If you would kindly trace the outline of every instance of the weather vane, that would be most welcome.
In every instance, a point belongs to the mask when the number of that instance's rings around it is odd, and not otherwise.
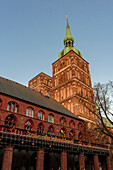
[[[66,15],[66,20],[68,20],[68,15]]]

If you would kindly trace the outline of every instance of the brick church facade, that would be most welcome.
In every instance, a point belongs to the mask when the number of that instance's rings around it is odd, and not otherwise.
[[[108,145],[100,143],[94,138],[91,140],[87,139],[86,122],[91,123],[97,121],[97,118],[87,110],[83,103],[85,102],[91,109],[95,111],[95,107],[90,75],[88,62],[83,59],[81,52],[74,47],[74,39],[71,34],[67,19],[66,36],[64,39],[64,44],[65,48],[59,54],[59,59],[52,64],[52,77],[42,72],[31,80],[29,82],[29,88],[7,79],[0,77],[0,159],[0,170],[47,170],[52,169],[57,170],[60,166],[62,170],[99,170],[100,168],[103,170],[111,170],[110,155],[110,149]]]

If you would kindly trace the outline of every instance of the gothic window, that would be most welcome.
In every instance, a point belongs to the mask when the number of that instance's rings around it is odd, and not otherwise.
[[[49,125],[48,131],[49,136],[50,135],[54,135],[54,129],[52,125],[50,127]]]
[[[38,119],[45,121],[44,120],[44,112],[40,110],[38,112]]]
[[[69,134],[69,138],[74,139],[75,138],[75,134],[74,130],[71,130]]]
[[[69,123],[69,126],[72,128],[76,127],[75,126],[75,124],[73,120],[72,119]]]
[[[26,116],[33,117],[34,111],[31,107],[28,107],[26,110]]]
[[[64,126],[65,126],[66,120],[63,116],[60,120],[60,124]]]
[[[49,114],[48,117],[48,122],[53,123],[54,123],[54,116],[51,114]]]
[[[7,106],[7,111],[15,112],[16,114],[18,111],[18,104],[14,102],[9,102]]]
[[[5,121],[5,125],[11,127],[15,127],[16,121],[13,115],[10,115],[6,117]]]
[[[42,122],[38,124],[37,131],[38,134],[43,134],[44,132],[44,127]]]
[[[81,130],[82,130],[83,126],[83,125],[80,121],[78,124],[78,129]]]
[[[31,120],[27,120],[25,124],[25,129],[29,131],[33,130],[32,129],[32,124]]]
[[[33,88],[36,87],[36,82],[37,81],[33,82]]]
[[[66,137],[66,130],[63,128],[62,128],[59,133],[60,136],[62,137]]]
[[[82,134],[80,131],[78,135],[78,140],[82,140],[83,135]]]

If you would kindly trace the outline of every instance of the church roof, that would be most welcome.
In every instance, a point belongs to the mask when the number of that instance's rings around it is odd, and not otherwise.
[[[2,77],[0,77],[0,93],[4,94],[9,96],[20,100],[25,101],[34,105],[40,106],[46,108],[55,112],[60,113],[62,114],[76,119],[80,120],[82,119],[80,119],[67,109],[54,99],[50,97],[46,96],[45,96],[39,92],[35,90],[25,86],[13,81],[6,79]]]

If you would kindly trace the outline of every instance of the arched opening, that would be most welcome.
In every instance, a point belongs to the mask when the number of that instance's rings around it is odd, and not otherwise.
[[[42,122],[38,124],[37,129],[37,133],[40,134],[44,134],[44,126]]]
[[[10,115],[6,117],[5,121],[5,125],[11,127],[15,127],[16,123],[16,117],[15,119],[14,115]]]
[[[32,107],[27,107],[26,112],[26,116],[33,117],[34,113],[34,111]]]
[[[54,123],[54,118],[53,114],[49,114],[48,117],[48,122],[53,123]]]
[[[81,130],[83,129],[83,125],[80,121],[78,124],[78,129]]]
[[[69,134],[69,138],[74,139],[75,139],[75,131],[73,130],[71,130]]]
[[[82,140],[83,135],[82,134],[80,131],[78,135],[78,140]]]
[[[75,128],[75,124],[73,120],[72,119],[69,123],[69,127],[74,128]]]
[[[50,127],[49,125],[48,131],[48,135],[54,135],[54,129],[52,125]]]
[[[44,112],[40,110],[38,112],[38,119],[45,121],[44,120]]]
[[[12,101],[10,101],[7,105],[7,111],[14,112],[14,113],[18,113],[19,106],[18,105],[18,104]]]
[[[66,137],[66,132],[65,128],[62,128],[59,133],[60,136],[62,137]]]
[[[33,124],[31,120],[27,120],[25,123],[25,129],[28,131],[32,131]]]
[[[60,120],[60,124],[64,126],[65,126],[66,120],[63,116]]]

